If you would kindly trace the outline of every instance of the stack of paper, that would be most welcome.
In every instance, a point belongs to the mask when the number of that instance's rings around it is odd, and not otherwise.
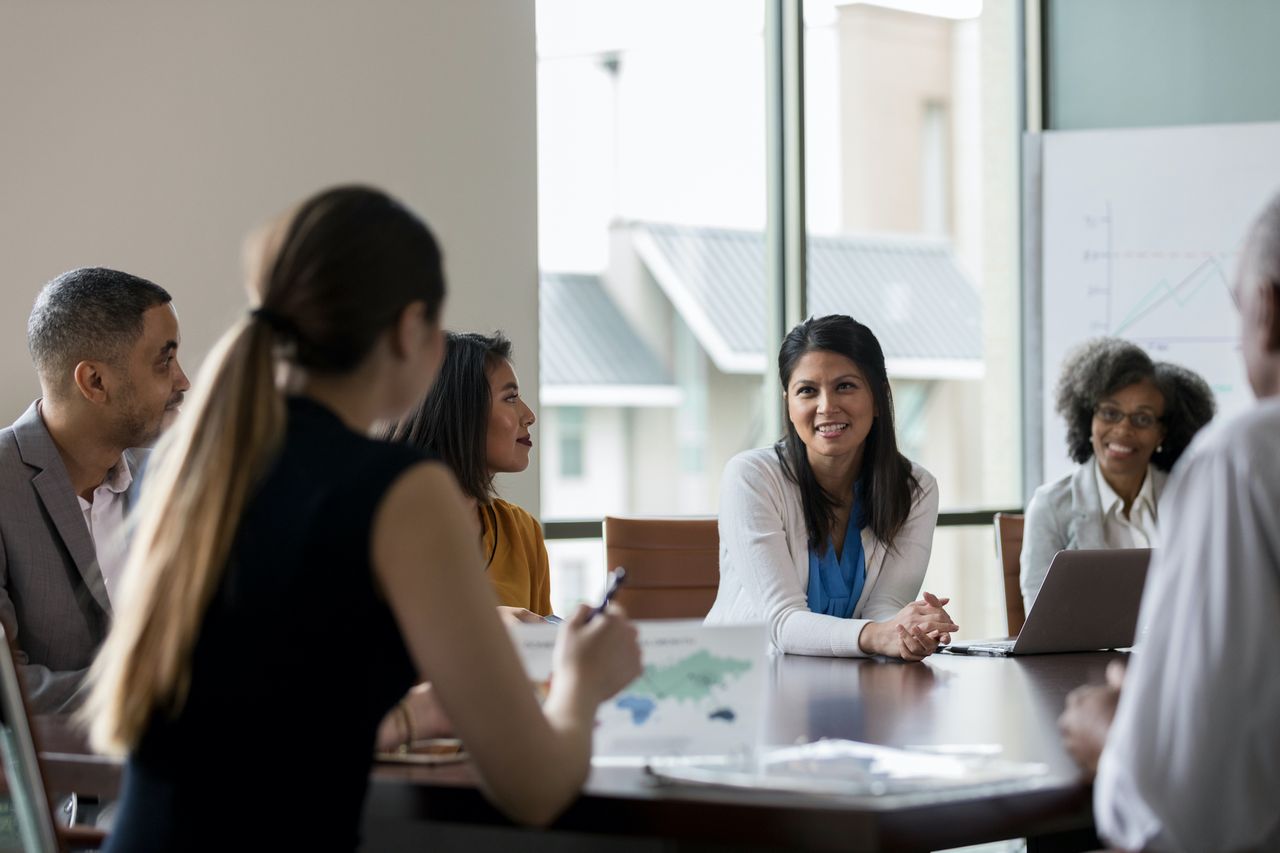
[[[835,739],[761,751],[755,755],[744,755],[735,762],[691,762],[650,767],[652,774],[665,781],[740,787],[831,796],[861,801],[876,808],[891,808],[946,799],[959,799],[1043,786],[1049,768],[1042,764],[1009,761],[990,755],[988,751],[901,749],[859,742]]]

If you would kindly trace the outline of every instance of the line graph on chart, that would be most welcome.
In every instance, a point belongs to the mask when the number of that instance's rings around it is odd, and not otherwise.
[[[1227,360],[1234,359],[1239,346],[1238,309],[1230,278],[1238,255],[1237,248],[1217,249],[1122,248],[1117,246],[1112,205],[1108,202],[1100,212],[1083,214],[1083,232],[1097,242],[1081,251],[1082,281],[1084,285],[1084,312],[1088,318],[1089,334],[1124,337],[1169,360],[1176,360],[1185,347],[1224,349]],[[1229,395],[1236,390],[1236,383],[1225,380],[1215,386],[1216,393]]]

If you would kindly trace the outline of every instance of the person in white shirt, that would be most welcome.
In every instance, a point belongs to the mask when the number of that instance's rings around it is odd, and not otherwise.
[[[1142,621],[1169,627],[1140,639],[1126,674],[1118,664],[1108,672],[1108,685],[1080,687],[1070,695],[1060,722],[1067,748],[1089,774],[1095,770],[1094,811],[1100,835],[1120,848],[1183,851],[1280,850],[1280,682],[1273,641],[1280,613],[1280,198],[1278,194],[1255,225],[1241,260],[1236,290],[1242,321],[1242,352],[1258,405],[1196,438],[1169,480],[1163,511],[1163,545],[1152,561],[1142,607]]]
[[[1056,409],[1066,422],[1069,456],[1079,464],[1075,471],[1037,489],[1027,507],[1022,551],[1020,584],[1026,611],[1030,611],[1054,556],[1061,550],[1155,547],[1159,507],[1167,474],[1198,431],[1212,418],[1215,406],[1211,390],[1201,377],[1180,366],[1154,361],[1138,346],[1117,338],[1096,338],[1082,344],[1065,359],[1056,392]]]
[[[927,568],[938,511],[938,492],[933,476],[898,453],[893,408],[882,348],[869,328],[842,314],[807,320],[788,333],[779,353],[779,371],[787,413],[786,437],[776,445],[740,453],[729,462],[723,476],[719,514],[720,586],[706,624],[765,623],[774,647],[782,652],[831,656],[883,655],[916,661],[934,652],[958,627],[943,608],[947,601],[928,594],[915,602]]]
[[[125,556],[123,522],[142,457],[132,449],[150,445],[176,414],[190,383],[176,358],[181,336],[169,293],[154,283],[123,272],[99,267],[70,271],[49,282],[38,295],[27,325],[28,343],[43,393],[16,422],[0,431],[0,621],[15,644],[15,653],[32,708],[38,713],[71,711],[80,701],[85,671],[106,634]]]

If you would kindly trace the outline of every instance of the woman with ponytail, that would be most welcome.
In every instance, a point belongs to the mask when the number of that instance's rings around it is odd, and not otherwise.
[[[585,607],[560,632],[557,679],[542,709],[537,706],[484,579],[465,501],[448,469],[413,449],[366,438],[375,421],[399,417],[427,391],[441,359],[444,284],[440,252],[427,226],[395,200],[376,190],[346,186],[317,194],[277,222],[258,243],[249,285],[254,308],[228,331],[208,358],[192,398],[156,453],[142,502],[115,624],[91,673],[91,692],[84,714],[98,750],[129,755],[123,792],[109,850],[355,848],[376,730],[412,685],[425,680],[472,755],[488,796],[515,820],[544,824],[569,803],[588,773],[594,708],[640,672],[634,631],[618,612],[587,624]],[[289,819],[312,812],[317,794],[326,802],[320,820]]]
[[[721,580],[717,598],[706,620],[708,624],[762,622],[768,625],[774,646],[782,652],[822,656],[860,656],[878,654],[916,661],[934,652],[957,628],[943,608],[947,602],[928,593],[917,602],[929,558],[938,511],[937,483],[928,472],[908,460],[897,450],[892,399],[882,348],[869,328],[845,315],[832,315],[804,321],[788,334],[778,355],[779,374],[787,413],[786,434],[776,445],[740,453],[725,467],[719,516]]]

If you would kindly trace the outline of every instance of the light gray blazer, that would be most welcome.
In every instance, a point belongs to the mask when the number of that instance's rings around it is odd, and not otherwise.
[[[0,621],[14,644],[17,663],[34,713],[68,712],[80,704],[84,675],[108,629],[112,611],[92,539],[63,462],[34,402],[16,422],[0,431]],[[141,458],[135,451],[127,451],[123,457],[138,484]],[[124,500],[133,501],[136,492],[131,487]]]
[[[1103,513],[1095,463],[1092,458],[1055,482],[1044,484],[1036,490],[1025,512],[1024,535],[1020,559],[1020,586],[1026,611],[1030,610],[1054,556],[1061,550],[1106,549],[1103,525]],[[1167,478],[1166,473],[1152,466],[1149,470],[1152,477],[1152,494],[1157,506]]]

